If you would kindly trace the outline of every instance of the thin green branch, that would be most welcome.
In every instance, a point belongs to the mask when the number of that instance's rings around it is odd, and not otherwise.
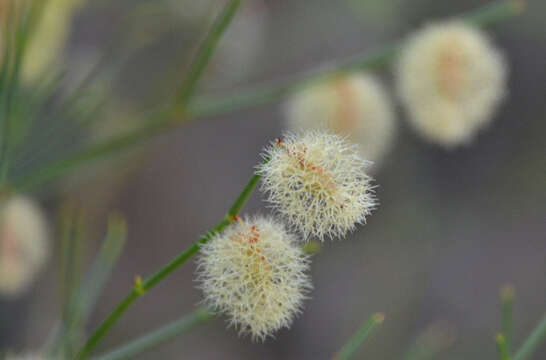
[[[513,357],[513,360],[525,360],[529,359],[531,355],[535,352],[538,347],[546,338],[546,315],[544,315],[541,321],[524,342],[523,344]]]
[[[7,177],[11,163],[12,153],[16,144],[14,140],[14,129],[17,125],[15,117],[13,113],[14,101],[14,97],[19,90],[20,76],[21,70],[28,41],[41,17],[42,11],[46,1],[37,1],[39,2],[23,3],[11,2],[8,4],[6,28],[7,33],[4,38],[6,44],[5,49],[4,60],[2,66],[0,91],[2,95],[2,137],[0,155],[0,182],[4,182]]]
[[[334,360],[346,360],[350,358],[357,350],[364,341],[371,335],[372,335],[375,329],[384,322],[384,314],[380,313],[374,313],[362,326],[337,353],[333,357]]]
[[[60,215],[61,239],[61,270],[59,282],[63,309],[63,321],[65,324],[69,322],[70,312],[70,306],[71,298],[76,290],[80,275],[81,251],[86,225],[86,220],[84,214],[70,206],[65,206],[62,210]]]
[[[61,236],[59,286],[62,309],[60,328],[56,335],[54,342],[50,346],[50,353],[62,353],[68,356],[71,350],[68,341],[65,341],[69,334],[66,330],[73,319],[72,303],[77,290],[80,278],[81,248],[84,238],[86,220],[82,212],[70,205],[66,205],[62,207],[60,217],[60,230]]]
[[[113,311],[95,331],[90,337],[79,353],[77,359],[85,359],[131,305],[148,291],[168,276],[198,252],[203,244],[207,243],[213,236],[223,230],[236,219],[237,215],[248,199],[261,177],[254,173],[245,187],[236,199],[225,217],[204,236],[195,242],[188,248],[177,256],[170,262],[144,281],[138,276],[132,289],[129,293],[117,306]]]
[[[495,341],[496,339],[497,348],[499,355],[499,360],[510,360],[507,343],[505,337],[502,333],[497,334]]]
[[[92,265],[87,278],[75,300],[75,310],[74,320],[77,325],[84,322],[90,314],[96,301],[120,256],[126,240],[127,232],[126,221],[122,215],[116,213],[109,215],[107,232],[102,245]]]
[[[174,338],[175,337],[192,329],[196,326],[205,322],[212,318],[212,315],[206,307],[201,307],[193,312],[183,317],[132,341],[104,355],[95,358],[92,360],[119,360],[132,358],[138,354],[156,347]]]
[[[222,35],[234,16],[242,0],[232,0],[223,8],[222,13],[218,16],[210,29],[206,38],[199,50],[187,73],[186,78],[179,89],[175,99],[176,104],[183,112],[187,104],[193,94],[199,80],[210,60],[219,41]]]
[[[45,182],[59,177],[89,162],[106,157],[115,152],[120,151],[144,142],[177,126],[182,122],[253,107],[278,101],[314,81],[343,72],[354,70],[368,70],[388,65],[395,56],[402,41],[369,54],[361,54],[347,61],[292,78],[279,84],[268,84],[243,91],[227,97],[203,97],[189,102],[194,91],[196,83],[202,73],[205,64],[200,63],[190,67],[189,74],[179,90],[173,106],[162,112],[141,128],[120,136],[109,139],[102,143],[96,144],[38,169],[32,173],[14,180],[13,186],[19,189],[29,190]],[[489,4],[462,17],[477,26],[487,26],[519,14],[522,10],[522,1],[514,0],[504,0]],[[196,58],[200,61],[208,61],[220,34],[225,29],[227,19],[231,18],[239,1],[232,1],[224,11],[213,27],[215,30],[203,44]]]
[[[6,11],[7,15],[7,20],[5,24],[3,39],[4,43],[4,53],[2,57],[2,66],[0,82],[0,91],[1,95],[0,100],[1,108],[0,118],[1,122],[0,137],[0,183],[4,183],[7,177],[10,164],[10,158],[12,131],[11,99],[15,88],[16,73],[15,69],[19,68],[15,64],[16,60],[20,58],[19,54],[21,49],[21,41],[16,41],[22,38],[21,13],[17,8],[14,2],[8,2]]]
[[[505,285],[501,290],[501,296],[502,318],[502,334],[505,340],[508,355],[511,355],[511,350],[513,339],[512,325],[513,319],[513,304],[515,293],[513,286],[509,285]]]

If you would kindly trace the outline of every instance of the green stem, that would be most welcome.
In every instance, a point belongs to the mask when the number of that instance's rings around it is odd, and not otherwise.
[[[156,347],[170,340],[180,334],[188,331],[197,325],[201,324],[213,317],[207,308],[201,306],[200,308],[178,320],[172,322],[143,336],[142,336],[131,342],[124,345],[119,348],[99,357],[94,358],[94,360],[117,360],[128,359],[138,354]]]
[[[1,92],[0,137],[0,184],[4,183],[7,177],[10,164],[10,158],[9,154],[11,146],[12,120],[10,112],[11,108],[10,100],[15,89],[14,88],[15,71],[12,69],[17,67],[13,63],[19,58],[18,53],[21,47],[13,45],[22,43],[15,40],[21,38],[20,15],[16,10],[14,3],[11,2],[7,4],[7,19],[2,39],[5,44],[2,65],[2,74],[0,86]]]
[[[41,17],[43,11],[44,1],[40,1],[18,7],[15,2],[8,3],[7,18],[6,52],[2,72],[2,105],[3,109],[2,148],[0,158],[0,183],[4,182],[8,175],[10,168],[13,149],[16,144],[13,142],[13,126],[12,121],[18,121],[14,117],[13,111],[15,94],[19,91],[20,74],[28,41]],[[14,38],[10,39],[13,33]]]
[[[178,105],[183,111],[194,92],[197,83],[210,60],[219,41],[222,35],[234,16],[242,0],[231,0],[223,9],[222,13],[217,17],[198,52],[187,73],[186,78],[179,89],[175,100],[177,107]]]
[[[18,189],[29,190],[45,182],[61,176],[91,161],[103,158],[115,152],[131,147],[159,134],[178,126],[181,122],[216,115],[266,104],[278,101],[312,82],[347,71],[379,68],[388,64],[394,58],[403,42],[396,43],[369,54],[361,54],[350,60],[306,74],[294,77],[280,84],[268,84],[243,91],[231,96],[223,97],[203,97],[189,102],[194,91],[196,83],[202,73],[205,64],[200,61],[208,61],[221,33],[232,16],[239,1],[232,1],[224,11],[213,27],[214,32],[209,33],[209,37],[203,44],[200,51],[196,57],[197,63],[189,69],[189,75],[181,86],[177,95],[175,103],[166,113],[162,113],[161,120],[152,122],[139,129],[121,136],[112,138],[102,143],[93,145],[67,157],[49,164],[21,178],[15,178],[12,184]],[[462,18],[478,26],[487,26],[518,14],[522,11],[521,1],[515,0],[502,0],[477,9]]]
[[[506,339],[504,335],[499,333],[496,337],[496,342],[499,355],[499,360],[510,360]]]
[[[131,304],[164,279],[198,252],[203,244],[207,243],[214,235],[220,232],[235,220],[237,215],[246,202],[260,179],[260,175],[254,174],[237,198],[224,218],[204,236],[195,242],[188,248],[177,256],[170,262],[144,281],[137,277],[135,284],[129,294],[124,298],[90,337],[87,342],[78,354],[77,359],[85,359],[131,305]]]
[[[546,337],[546,315],[544,315],[541,321],[524,342],[523,344],[513,357],[513,360],[525,360],[530,358],[530,357],[541,343]]]
[[[513,340],[512,330],[513,308],[513,303],[515,292],[513,286],[507,285],[502,288],[501,293],[502,317],[502,334],[505,340],[507,352],[510,356],[511,352],[511,348]]]
[[[350,358],[356,351],[360,346],[374,331],[377,327],[383,323],[384,319],[384,315],[381,313],[374,313],[362,326],[336,354],[333,359],[336,360],[346,360]]]

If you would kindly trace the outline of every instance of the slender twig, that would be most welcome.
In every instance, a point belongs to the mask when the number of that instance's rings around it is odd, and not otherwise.
[[[383,323],[384,319],[384,314],[380,313],[375,313],[366,321],[339,351],[334,355],[333,360],[346,360],[350,358],[356,351],[360,346],[374,331],[377,327]]]
[[[214,235],[220,232],[224,229],[236,219],[238,214],[248,199],[260,179],[260,175],[254,174],[237,198],[224,218],[204,236],[195,242],[188,248],[177,256],[170,262],[144,281],[137,277],[134,286],[127,296],[121,301],[113,311],[95,331],[90,337],[87,342],[78,354],[78,359],[85,359],[100,341],[131,305],[135,301],[168,276],[198,252],[203,244],[207,243]]]
[[[499,333],[498,335],[497,333],[495,340],[496,340],[497,348],[499,355],[499,360],[510,360],[507,343],[506,340],[505,336],[503,334]]]
[[[72,303],[79,286],[81,257],[81,246],[83,242],[86,228],[86,220],[84,214],[75,208],[71,204],[67,204],[62,207],[59,217],[60,247],[59,291],[61,307],[61,317],[56,329],[51,335],[45,346],[48,358],[57,358],[61,353],[68,358],[72,349],[68,340],[74,336],[66,330],[73,319]]]
[[[6,43],[6,52],[2,66],[2,74],[1,83],[3,122],[2,134],[3,138],[1,143],[2,147],[0,153],[0,182],[3,182],[7,177],[10,166],[13,149],[17,144],[15,144],[13,130],[15,124],[11,122],[15,120],[13,115],[14,98],[19,89],[20,75],[28,42],[40,19],[45,1],[27,3],[26,5],[13,2],[8,3],[8,10],[7,33],[5,37]]]
[[[88,318],[99,295],[120,256],[126,240],[127,232],[126,221],[122,215],[114,213],[109,216],[107,232],[102,245],[92,265],[86,280],[77,295],[74,306],[74,320],[77,324],[83,322]]]
[[[185,80],[179,89],[175,99],[176,106],[178,106],[184,111],[187,104],[194,92],[195,87],[202,74],[210,60],[219,41],[224,31],[234,16],[236,11],[240,4],[241,0],[232,0],[228,5],[224,7],[222,14],[219,15],[210,30],[207,39],[203,44],[195,59],[190,66]]]
[[[203,97],[189,102],[197,81],[204,68],[200,65],[192,66],[186,81],[180,88],[171,107],[153,116],[153,121],[147,122],[143,127],[119,136],[108,139],[101,143],[92,145],[64,158],[45,165],[31,173],[15,179],[12,184],[18,189],[29,190],[43,183],[61,176],[87,163],[107,156],[115,152],[120,151],[144,142],[157,135],[170,130],[183,122],[253,107],[281,100],[286,96],[314,81],[343,72],[354,70],[368,70],[388,65],[395,56],[402,41],[369,54],[360,54],[352,59],[299,76],[297,76],[279,84],[269,84],[242,91],[231,96],[223,97]],[[504,0],[489,4],[463,16],[468,21],[477,26],[487,26],[511,17],[520,13],[522,9],[522,0]],[[212,37],[196,58],[205,61],[209,60],[213,43],[217,42],[217,37]],[[222,25],[226,25],[225,21],[218,21],[215,29],[220,29]],[[224,16],[233,16],[233,11],[224,11]],[[233,6],[239,1],[231,1]],[[189,92],[190,85],[193,90]]]
[[[68,205],[63,208],[60,216],[61,240],[61,261],[60,286],[63,312],[63,325],[66,326],[70,321],[71,310],[70,312],[71,299],[76,290],[80,275],[81,253],[81,247],[84,240],[84,235],[86,227],[86,220],[84,214]]]
[[[512,328],[513,316],[513,303],[515,292],[513,286],[509,285],[505,285],[501,290],[501,296],[502,318],[502,334],[505,340],[508,355],[510,355],[512,346],[513,338]]]
[[[16,89],[18,77],[18,70],[19,66],[15,61],[21,61],[21,45],[25,43],[21,41],[24,28],[21,24],[23,23],[21,13],[13,2],[7,3],[7,19],[5,26],[3,39],[5,43],[4,48],[5,53],[3,57],[2,68],[2,74],[0,87],[1,91],[1,111],[0,118],[2,127],[0,133],[1,137],[0,158],[0,184],[6,181],[10,164],[10,158],[12,131],[11,100]]]
[[[188,331],[196,326],[205,322],[212,318],[211,312],[206,307],[201,307],[193,312],[160,328],[138,338],[112,351],[100,356],[93,358],[93,360],[119,360],[131,358],[138,354],[156,347],[172,339],[180,334]]]
[[[544,315],[541,321],[524,342],[520,348],[515,354],[512,360],[525,360],[530,358],[530,357],[541,343],[546,337],[546,315]]]

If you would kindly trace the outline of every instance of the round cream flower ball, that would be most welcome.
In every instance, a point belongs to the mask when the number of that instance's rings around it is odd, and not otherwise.
[[[310,260],[296,244],[295,237],[287,232],[283,225],[271,218],[255,217],[256,218],[239,219],[221,233],[217,234],[207,243],[202,246],[198,264],[198,280],[205,296],[205,302],[213,309],[227,316],[231,325],[239,329],[240,334],[249,334],[253,340],[262,340],[281,328],[290,326],[295,316],[300,312],[307,293],[311,288],[310,278],[307,274]]]
[[[413,35],[403,48],[397,65],[396,76],[399,95],[409,114],[410,123],[421,136],[429,141],[449,148],[468,143],[476,136],[477,132],[488,124],[493,118],[494,112],[506,93],[506,67],[503,57],[483,32],[462,22],[452,21],[427,26]]]
[[[28,288],[48,258],[48,230],[44,214],[34,201],[22,195],[14,195],[0,202],[0,295],[13,296],[19,294]]]
[[[395,124],[392,104],[388,95],[380,82],[374,76],[363,73],[352,73],[333,77],[310,86],[291,97],[284,107],[286,118],[287,128],[292,132],[322,129],[346,136],[358,145],[362,157],[377,164],[382,160],[392,146],[395,133]]]
[[[269,160],[257,168],[262,178],[262,189],[267,195],[267,200],[273,209],[283,217],[292,227],[303,235],[303,239],[307,240],[313,236],[323,241],[325,237],[342,237],[355,228],[357,223],[363,223],[376,205],[371,178],[365,173],[370,163],[361,157],[359,147],[340,135],[319,131],[310,131],[299,135],[287,134],[283,139],[279,139],[266,149],[263,157]]]

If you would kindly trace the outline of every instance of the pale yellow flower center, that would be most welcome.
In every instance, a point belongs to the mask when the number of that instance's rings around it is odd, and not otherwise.
[[[320,165],[314,163],[308,159],[307,147],[303,145],[300,146],[296,145],[290,149],[283,143],[278,140],[277,145],[285,149],[287,155],[294,161],[296,166],[293,174],[288,174],[284,173],[282,176],[293,175],[297,172],[296,168],[301,171],[296,174],[299,176],[304,187],[307,192],[318,198],[330,198],[339,203],[341,208],[343,208],[343,202],[342,198],[339,194],[338,188],[333,177],[327,169]]]
[[[248,282],[251,287],[251,290],[256,296],[263,287],[268,285],[271,281],[272,277],[271,267],[258,245],[260,238],[260,233],[259,229],[256,225],[252,225],[249,232],[238,232],[231,236],[231,240],[242,245],[241,248],[242,253],[246,259],[243,264],[245,269],[245,278],[250,281]]]

